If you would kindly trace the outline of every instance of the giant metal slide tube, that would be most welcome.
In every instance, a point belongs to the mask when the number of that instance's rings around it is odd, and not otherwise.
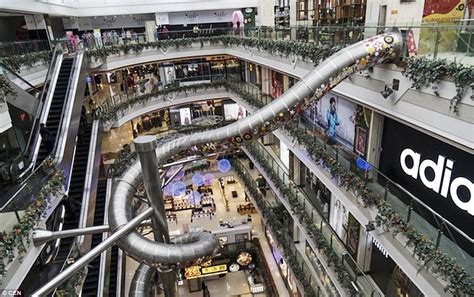
[[[350,46],[337,52],[320,64],[280,97],[251,115],[239,121],[211,132],[207,131],[184,136],[167,143],[157,149],[157,160],[160,165],[176,153],[205,143],[221,141],[227,141],[238,144],[245,140],[251,140],[257,133],[259,138],[263,133],[267,133],[276,128],[272,123],[277,119],[282,123],[282,115],[294,112],[297,105],[303,105],[305,98],[315,95],[320,96],[340,81],[332,80],[343,70],[350,66],[354,69],[360,69],[378,63],[390,62],[398,57],[402,44],[401,34],[397,31],[375,36]],[[209,233],[202,232],[190,233],[173,239],[173,244],[160,243],[148,239],[134,231],[119,240],[118,244],[128,255],[141,262],[150,265],[182,263],[208,255],[218,246],[217,239]],[[143,181],[140,162],[136,161],[125,173],[118,183],[110,204],[109,213],[109,222],[113,232],[125,225],[133,218],[131,208],[133,196],[137,188]],[[137,280],[150,279],[150,267],[142,265],[135,276]],[[141,286],[146,286],[150,283],[141,281],[133,286],[129,295],[140,294],[147,291]]]

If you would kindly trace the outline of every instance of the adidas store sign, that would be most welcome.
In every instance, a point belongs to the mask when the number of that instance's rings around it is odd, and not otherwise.
[[[454,161],[446,158],[446,157],[439,155],[437,161],[428,159],[422,160],[422,155],[409,148],[405,148],[400,155],[400,165],[405,174],[406,174],[417,180],[419,179],[423,184],[426,187],[446,198],[450,197],[456,205],[456,206],[474,216],[474,201],[473,197],[474,191],[474,183],[465,177],[453,177],[452,172],[454,165]],[[467,199],[458,195],[460,189],[465,188],[469,194]],[[428,177],[427,174],[428,170],[432,170],[434,173],[434,177]]]

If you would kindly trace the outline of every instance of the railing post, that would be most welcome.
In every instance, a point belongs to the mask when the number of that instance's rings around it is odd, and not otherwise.
[[[407,223],[410,222],[411,217],[411,213],[413,209],[413,200],[411,200],[410,203],[408,210],[407,219]]]
[[[438,233],[436,241],[435,248],[438,249],[440,244],[441,239],[443,232],[444,222],[442,222],[441,225],[440,229],[438,229]]]
[[[437,30],[436,34],[435,45],[433,57],[436,59],[437,57],[439,48],[440,34],[439,25],[436,30]]]

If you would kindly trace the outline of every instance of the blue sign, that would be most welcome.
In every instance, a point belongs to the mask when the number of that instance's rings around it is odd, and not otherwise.
[[[372,165],[362,158],[360,157],[358,157],[356,161],[356,164],[358,168],[363,170],[366,171],[370,171],[372,169]]]

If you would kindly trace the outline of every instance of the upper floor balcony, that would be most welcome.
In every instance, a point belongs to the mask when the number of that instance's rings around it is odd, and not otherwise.
[[[409,37],[411,30],[417,29],[420,33],[418,45],[418,57],[413,56],[414,52],[405,48],[405,55],[397,65],[382,65],[351,76],[333,89],[335,93],[393,118],[398,119],[435,134],[444,141],[470,152],[474,146],[474,135],[469,132],[474,121],[474,102],[470,99],[473,95],[472,80],[474,69],[471,63],[472,40],[468,32],[472,32],[472,28],[464,26],[450,27],[419,27],[401,28]],[[69,43],[70,47],[84,48],[95,71],[112,71],[133,65],[200,56],[219,55],[230,55],[286,74],[295,78],[301,78],[317,64],[336,50],[363,38],[368,28],[358,27],[322,27],[320,28],[292,28],[288,30],[278,30],[274,28],[261,28],[236,34],[226,29],[203,30],[198,32],[182,31],[163,33],[157,36],[133,35],[114,35],[98,40],[88,40],[77,44]],[[465,44],[465,48],[454,46],[448,48],[444,36],[456,36],[456,44]],[[428,44],[439,34],[438,46],[434,47]],[[456,63],[438,57],[456,58]],[[431,38],[423,39],[426,34]],[[434,37],[430,33],[435,32]]]

